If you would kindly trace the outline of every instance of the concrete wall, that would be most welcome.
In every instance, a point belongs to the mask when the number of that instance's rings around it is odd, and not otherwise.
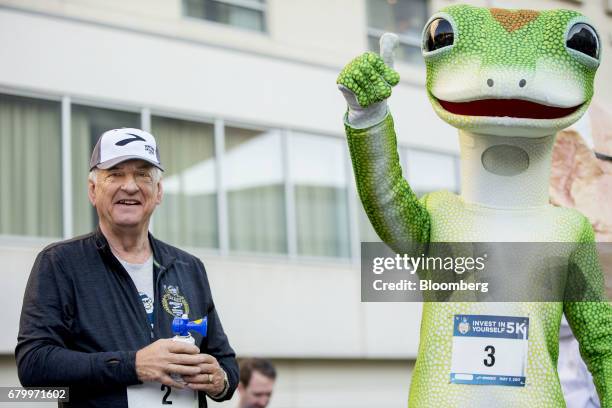
[[[141,31],[136,24],[128,31],[116,21],[92,24],[83,17],[66,17],[66,11],[57,18],[49,18],[48,14],[34,14],[17,9],[0,7],[0,59],[4,62],[0,67],[0,86],[26,89],[58,95],[70,95],[74,100],[152,108],[154,112],[177,112],[202,117],[214,116],[255,124],[270,125],[339,135],[343,134],[342,116],[345,109],[344,100],[336,88],[335,80],[343,64],[365,48],[361,41],[344,57],[323,61],[285,56],[280,58],[272,52],[284,38],[260,52],[256,46],[238,50],[223,48],[201,33],[202,42],[186,35],[173,35],[159,31]],[[404,66],[404,81],[395,90],[390,105],[395,115],[400,142],[453,152],[458,150],[455,131],[436,117],[421,86],[425,71]],[[243,36],[242,46],[261,34]],[[228,28],[212,24],[211,30]]]
[[[267,0],[267,34],[242,30],[196,19],[182,17],[181,0],[132,0],[128,1],[112,0],[105,1],[89,0],[0,0],[0,7],[29,10],[33,12],[137,32],[159,35],[184,41],[190,41],[239,51],[266,55],[276,59],[292,60],[329,67],[333,72],[332,79],[346,62],[366,48],[366,35],[367,21],[365,1],[345,0],[323,1]],[[569,8],[578,10],[591,18],[601,34],[604,50],[603,63],[598,75],[597,88],[604,89],[612,80],[612,13],[606,12],[603,0],[465,0],[460,2],[480,6],[537,9]],[[423,85],[424,69],[400,63],[397,68],[404,84]],[[454,0],[430,0],[430,12],[458,2]],[[596,98],[602,104],[612,108],[612,96],[602,93]],[[426,99],[420,99],[423,104],[427,106]]]

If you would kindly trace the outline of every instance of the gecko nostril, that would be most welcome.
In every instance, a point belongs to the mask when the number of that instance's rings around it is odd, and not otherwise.
[[[489,87],[493,87],[494,86],[494,82],[493,79],[489,79],[488,78],[487,83]]]
[[[521,79],[519,83],[519,86],[522,88],[526,86],[527,82],[525,79]]]

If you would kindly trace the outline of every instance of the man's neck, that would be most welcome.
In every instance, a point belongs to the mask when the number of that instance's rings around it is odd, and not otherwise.
[[[460,131],[461,161],[461,194],[463,201],[487,207],[511,209],[541,207],[547,205],[549,201],[549,183],[554,135],[536,138],[496,136]]]
[[[124,261],[137,264],[146,262],[152,253],[149,242],[147,229],[137,231],[113,228],[103,223],[100,223],[100,228],[108,242],[113,253]]]

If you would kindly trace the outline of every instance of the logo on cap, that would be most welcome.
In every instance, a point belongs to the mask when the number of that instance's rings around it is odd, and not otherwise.
[[[124,146],[132,142],[137,141],[145,141],[145,139],[139,136],[132,133],[126,133],[129,135],[134,136],[133,138],[129,138],[121,140],[115,143],[115,145],[120,146]]]

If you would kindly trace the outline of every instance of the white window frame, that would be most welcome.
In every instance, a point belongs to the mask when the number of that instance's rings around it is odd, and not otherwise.
[[[265,15],[266,11],[266,2],[261,3],[256,0],[209,0],[211,1],[215,1],[219,3],[223,3],[240,7],[247,8],[259,11],[262,11]]]
[[[248,252],[249,256],[262,256],[281,259],[322,261],[343,264],[349,263],[358,264],[360,260],[359,213],[359,203],[355,186],[349,174],[353,170],[349,155],[345,152],[341,158],[346,172],[347,209],[348,213],[350,253],[348,257],[332,256],[317,256],[301,255],[297,253],[297,241],[294,187],[290,177],[288,161],[288,138],[295,132],[303,132],[322,137],[343,139],[342,135],[304,129],[296,129],[279,126],[275,124],[253,124],[236,119],[187,113],[119,103],[114,101],[95,100],[76,97],[69,95],[53,95],[0,87],[0,93],[9,95],[30,97],[36,99],[56,101],[61,103],[62,151],[62,188],[63,238],[70,238],[72,234],[72,172],[70,160],[64,160],[71,155],[71,113],[75,105],[140,114],[141,125],[145,130],[150,129],[152,117],[159,116],[181,120],[194,121],[214,125],[215,156],[217,184],[218,248],[198,248],[198,250],[221,255],[238,254],[229,248],[226,187],[223,182],[222,174],[224,163],[225,127],[231,126],[255,130],[279,130],[281,135],[284,175],[284,188],[287,236],[287,253],[282,254],[257,252]],[[0,243],[46,244],[57,241],[58,237],[11,236],[0,234]],[[405,153],[409,150],[418,150],[453,158],[455,162],[455,175],[457,188],[460,189],[459,170],[459,157],[455,154],[426,149],[421,146],[407,145],[399,145],[398,149]],[[403,168],[407,168],[407,154],[402,154],[401,164]]]
[[[256,0],[201,0],[202,2],[207,1],[212,1],[238,7],[246,8],[252,10],[261,12],[263,21],[263,30],[248,30],[250,31],[264,33],[264,34],[268,32],[268,23],[267,18],[268,14],[267,9],[267,0],[261,3]],[[204,21],[208,22],[245,30],[245,28],[231,24],[216,21],[207,19],[199,18],[187,15],[185,11],[185,4],[186,0],[181,0],[182,14],[185,17],[194,19],[200,21]]]
[[[399,39],[400,45],[402,45],[416,48],[420,51],[422,47],[422,39],[420,35],[413,36],[397,33],[395,33]],[[368,21],[367,33],[368,39],[371,37],[375,37],[379,38],[388,31],[376,28],[370,26]],[[399,61],[406,64],[406,60],[396,60],[396,62]],[[426,5],[428,5],[429,1],[425,1]]]
[[[408,172],[411,152],[424,153],[447,158],[453,161],[453,173],[455,189],[450,191],[456,194],[460,194],[461,190],[460,163],[460,155],[453,153],[440,151],[421,146],[407,145],[399,145],[398,147],[400,151],[400,163],[402,167],[402,175],[412,188],[414,183],[413,184],[410,178],[414,176]]]
[[[405,45],[418,48],[420,51],[422,44],[422,39],[419,37],[415,37],[403,34],[395,33],[398,35],[399,39],[401,45]],[[368,27],[368,37],[374,36],[379,38],[387,31],[371,27]]]
[[[63,96],[56,94],[40,91],[8,86],[0,85],[0,94],[41,100],[46,101],[56,102],[60,104],[60,126],[61,142],[63,143],[63,128],[61,123],[63,111]],[[0,245],[18,246],[23,245],[27,246],[32,245],[44,246],[64,238],[64,230],[65,226],[63,219],[61,236],[57,237],[36,236],[22,235],[0,234]],[[61,195],[62,203],[62,218],[64,215],[64,210],[65,198],[63,191]],[[63,166],[61,169],[61,180],[63,184],[64,171]],[[63,160],[63,145],[62,146],[62,162]]]

